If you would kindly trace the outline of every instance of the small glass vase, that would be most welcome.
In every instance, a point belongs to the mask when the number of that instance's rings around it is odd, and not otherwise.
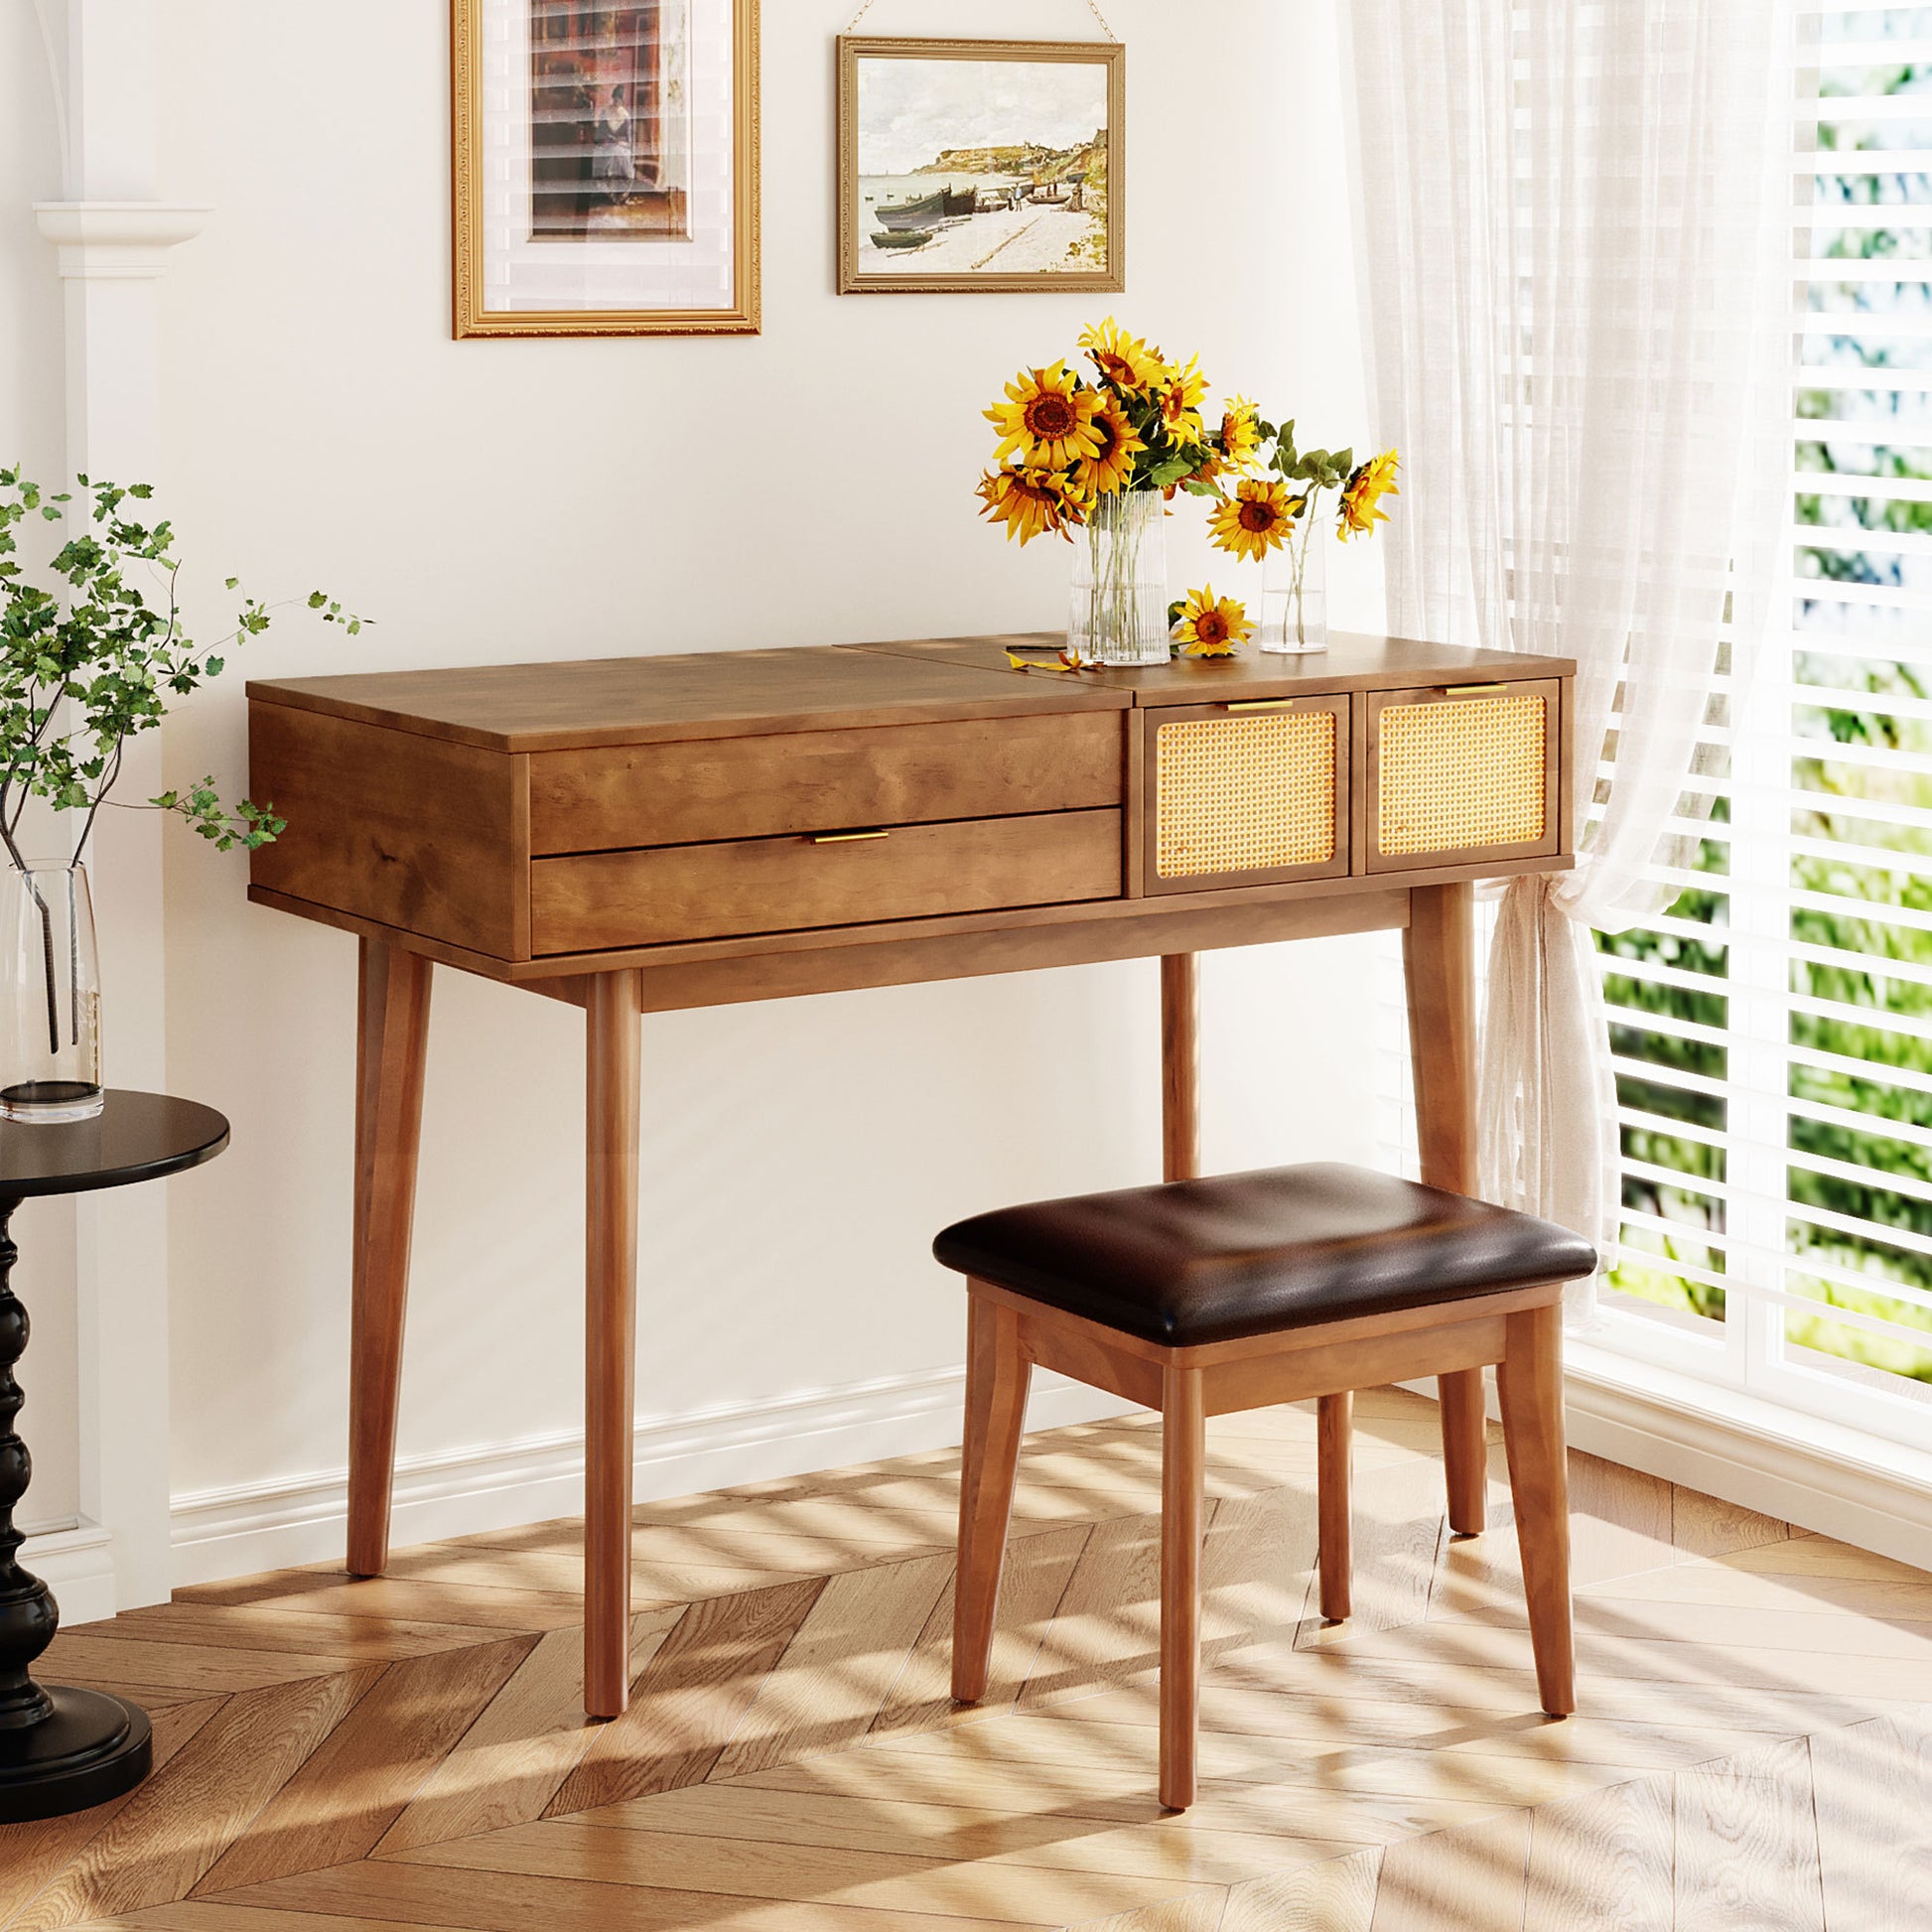
[[[1069,609],[1069,655],[1078,660],[1120,666],[1167,664],[1172,654],[1169,621],[1164,499],[1159,490],[1122,490],[1099,496],[1082,531],[1076,531]]]
[[[1259,650],[1279,654],[1300,654],[1322,651],[1327,647],[1326,592],[1327,520],[1308,510],[1280,547],[1267,553],[1263,567],[1263,602]]]
[[[0,1038],[0,1119],[18,1122],[69,1122],[95,1117],[103,1107],[99,1028],[99,981],[95,931],[85,868],[79,863],[49,862],[5,870],[0,882],[0,938],[4,938],[6,967],[4,1038]]]

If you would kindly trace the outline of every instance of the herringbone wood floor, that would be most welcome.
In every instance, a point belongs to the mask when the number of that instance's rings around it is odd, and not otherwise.
[[[1932,1920],[1932,1577],[1581,1455],[1573,1459],[1582,1714],[1559,1725],[1538,1717],[1501,1481],[1488,1536],[1451,1543],[1442,1513],[1433,1406],[1391,1391],[1358,1400],[1358,1613],[1340,1628],[1313,1619],[1313,1417],[1292,1408],[1212,1423],[1202,1802],[1178,1819],[1154,1803],[1158,1437],[1138,1423],[1065,1429],[1029,1440],[990,1700],[961,1713],[945,1697],[956,1457],[934,1453],[638,1509],[632,1710],[601,1729],[580,1719],[577,1525],[562,1523],[405,1551],[380,1583],[316,1568],[202,1589],[59,1638],[45,1675],[128,1693],[155,1713],[159,1769],[139,1793],[74,1819],[0,1830],[0,1927],[112,1924],[148,1932],[348,1932],[348,1928],[928,1932],[1079,1926],[1115,1932],[1438,1932],[1452,1928],[1906,1932]]]

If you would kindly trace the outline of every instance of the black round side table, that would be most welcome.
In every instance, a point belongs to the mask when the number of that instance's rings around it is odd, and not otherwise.
[[[109,1089],[101,1114],[89,1121],[32,1125],[0,1121],[0,1822],[21,1822],[69,1814],[118,1796],[140,1783],[151,1766],[151,1726],[146,1713],[121,1699],[90,1690],[41,1686],[29,1670],[57,1633],[60,1615],[50,1588],[15,1561],[25,1536],[14,1527],[13,1515],[31,1480],[31,1459],[13,1426],[25,1400],[12,1372],[30,1337],[27,1311],[12,1290],[10,1276],[19,1252],[8,1231],[12,1214],[25,1197],[95,1190],[165,1176],[210,1160],[226,1146],[230,1128],[222,1115],[202,1105],[163,1095]]]

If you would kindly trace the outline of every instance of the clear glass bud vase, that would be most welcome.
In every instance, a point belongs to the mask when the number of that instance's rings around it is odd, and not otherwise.
[[[94,924],[85,868],[77,863],[35,863],[24,871],[8,866],[0,876],[0,934],[5,946],[4,1037],[0,1039],[0,1118],[21,1122],[61,1122],[92,1118],[104,1104],[100,1062],[98,966]]]
[[[1069,653],[1079,659],[1124,666],[1168,663],[1171,654],[1163,497],[1159,491],[1120,491],[1099,496],[1083,529],[1076,529],[1069,613]]]
[[[1268,653],[1293,654],[1321,651],[1327,647],[1326,587],[1327,548],[1332,539],[1328,517],[1307,510],[1281,546],[1267,554],[1263,567],[1263,607],[1258,648]]]

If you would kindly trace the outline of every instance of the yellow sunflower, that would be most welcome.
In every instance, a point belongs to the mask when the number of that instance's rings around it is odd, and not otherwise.
[[[1074,467],[1074,480],[1089,496],[1109,493],[1126,487],[1132,477],[1135,457],[1146,449],[1146,445],[1127,418],[1118,401],[1110,394],[1104,396],[1090,424],[1100,446],[1093,457],[1079,460]]]
[[[1098,443],[1090,425],[1101,400],[1094,391],[1083,388],[1062,361],[1044,369],[1024,370],[1005,388],[1008,400],[984,412],[1002,434],[995,457],[1002,462],[1014,456],[1023,468],[1062,470],[1079,459],[1098,455]]]
[[[1344,541],[1355,534],[1372,534],[1376,523],[1388,520],[1387,513],[1378,507],[1383,496],[1401,494],[1394,481],[1399,464],[1398,452],[1390,450],[1363,463],[1351,474],[1341,493],[1338,520],[1338,535]]]
[[[1044,469],[1009,465],[984,475],[976,492],[983,500],[983,515],[1006,526],[1009,540],[1017,536],[1023,547],[1038,534],[1066,534],[1068,525],[1085,522],[1086,500],[1063,475]]]
[[[1220,442],[1225,459],[1237,470],[1244,472],[1254,469],[1261,445],[1259,414],[1255,404],[1247,398],[1234,397],[1226,405],[1220,432]]]
[[[1205,399],[1207,384],[1205,376],[1198,369],[1197,355],[1183,367],[1169,367],[1163,370],[1158,398],[1164,427],[1169,437],[1177,443],[1199,442],[1204,432],[1200,408]]]
[[[1247,619],[1244,605],[1236,599],[1216,599],[1211,586],[1189,592],[1186,600],[1179,608],[1172,634],[1186,656],[1232,656],[1237,645],[1253,634],[1254,624]]]
[[[1143,340],[1126,334],[1111,316],[1097,326],[1090,327],[1080,336],[1078,345],[1088,352],[1103,378],[1125,393],[1145,396],[1161,378],[1165,367],[1158,352],[1151,349]]]
[[[1290,498],[1286,485],[1272,478],[1241,480],[1232,497],[1224,497],[1209,515],[1209,527],[1215,546],[1236,556],[1259,561],[1288,538],[1301,503]]]

